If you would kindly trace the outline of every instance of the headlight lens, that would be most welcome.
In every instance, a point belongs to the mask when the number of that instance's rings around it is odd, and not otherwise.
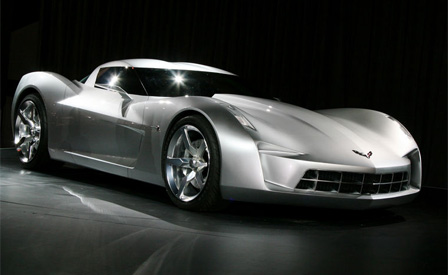
[[[412,135],[411,134],[399,121],[392,117],[391,116],[387,116],[389,119],[397,123],[402,131],[409,137],[412,138]]]
[[[228,105],[228,109],[235,117],[240,123],[242,126],[250,129],[256,131],[256,129],[252,124],[242,113],[239,109],[231,105]]]

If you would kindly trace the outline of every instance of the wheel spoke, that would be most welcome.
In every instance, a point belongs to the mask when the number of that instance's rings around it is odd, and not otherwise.
[[[37,122],[39,119],[40,121],[40,119],[37,108],[34,106],[33,109],[33,121]]]
[[[205,153],[206,145],[205,140],[201,139],[200,142],[200,144],[198,148],[197,149],[197,156],[199,157],[203,157],[204,151]]]
[[[186,179],[187,182],[191,182],[196,176],[197,173],[193,170],[191,172],[187,174]]]
[[[16,147],[20,147],[26,140],[26,138],[25,137],[21,137],[19,141],[17,142]]]
[[[32,119],[34,123],[36,126],[37,128],[37,125],[40,125],[40,118],[39,116],[36,108],[34,108],[33,111]]]
[[[182,133],[182,140],[187,151],[192,155],[196,155],[196,152],[197,150],[192,144],[189,136],[187,127],[184,127]]]
[[[35,150],[35,144],[31,144],[33,145],[29,146],[28,153],[28,159],[31,160],[34,156],[35,152],[34,148]]]
[[[208,163],[206,162],[199,161],[197,165],[197,170],[198,172],[203,170],[204,168],[208,167]]]
[[[35,113],[35,108],[33,107],[32,106],[29,112],[29,119],[32,121],[34,121]]]
[[[184,193],[184,191],[187,185],[188,185],[187,178],[188,177],[183,177],[180,183],[179,182],[179,186],[178,191],[176,195],[179,199],[183,200],[185,198]]]
[[[167,164],[173,166],[185,168],[191,168],[190,165],[190,159],[188,158],[175,158],[167,157]]]
[[[30,108],[34,108],[33,105],[35,104],[31,103],[27,105],[23,110],[23,112],[28,112]]]
[[[18,115],[23,123],[29,126],[29,127],[33,127],[34,125],[34,123],[24,115],[24,111],[19,110]]]
[[[195,179],[198,185],[197,187],[201,190],[204,185],[204,179],[202,173],[198,172],[200,173],[196,173],[196,175]]]

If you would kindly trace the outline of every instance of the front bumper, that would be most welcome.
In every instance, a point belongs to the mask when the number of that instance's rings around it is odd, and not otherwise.
[[[420,190],[412,187],[408,190],[396,193],[372,195],[362,195],[358,196],[342,194],[321,194],[314,192],[300,191],[290,192],[290,193],[275,191],[253,190],[232,187],[222,190],[226,193],[232,194],[230,200],[259,203],[276,204],[312,207],[358,210],[363,210],[389,207],[408,203],[415,199]]]
[[[224,199],[249,202],[281,204],[316,207],[361,210],[387,207],[409,203],[416,197],[421,187],[421,164],[418,150],[402,158],[398,158],[392,165],[384,167],[377,167],[373,166],[367,167],[326,163],[275,156],[267,154],[260,154],[264,180],[264,189],[255,189],[233,186],[221,187]],[[383,179],[386,175],[390,176],[390,180],[371,182],[364,181],[357,183],[360,188],[353,192],[345,192],[347,183],[342,176],[339,182],[339,188],[323,191],[314,185],[314,189],[300,189],[299,184],[309,170],[328,171],[332,174],[340,174],[361,175],[378,176]],[[395,181],[396,175],[403,175],[400,180]],[[368,191],[377,186],[376,192]],[[338,186],[337,182],[332,181],[331,184]]]

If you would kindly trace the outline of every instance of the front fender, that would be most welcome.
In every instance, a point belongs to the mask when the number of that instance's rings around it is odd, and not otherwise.
[[[12,116],[11,123],[13,130],[15,123],[14,119],[16,111],[20,102],[25,96],[31,92],[37,92],[42,99],[47,113],[47,121],[48,125],[57,125],[58,111],[61,107],[57,103],[65,98],[67,90],[74,90],[79,89],[75,84],[66,78],[58,74],[50,72],[33,72],[27,74],[22,77],[17,87],[12,103]],[[53,141],[56,134],[54,127],[49,127],[48,136],[48,142],[49,148],[52,148],[54,143]]]
[[[174,98],[150,98],[147,103],[144,117],[145,137],[142,147],[142,154],[137,165],[132,173],[132,177],[160,185],[165,185],[162,176],[161,164],[163,143],[171,125],[178,119],[192,113],[200,114],[208,120],[215,131],[221,152],[221,190],[224,199],[232,199],[230,190],[234,188],[244,188],[266,190],[264,183],[260,159],[257,147],[253,139],[249,133],[227,109],[222,102],[211,98],[195,97],[186,98],[182,97]]]

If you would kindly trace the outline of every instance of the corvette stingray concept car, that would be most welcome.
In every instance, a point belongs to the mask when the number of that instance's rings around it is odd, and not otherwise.
[[[364,109],[333,109],[313,111],[277,101],[254,97],[236,75],[220,69],[193,63],[176,63],[147,59],[130,59],[103,64],[81,81],[71,81],[59,74],[48,72],[33,72],[23,76],[16,90],[12,107],[14,139],[19,158],[24,167],[32,169],[43,168],[55,161],[72,163],[165,187],[170,198],[180,208],[199,211],[221,209],[229,200],[346,209],[369,209],[407,203],[415,197],[421,188],[421,162],[419,148],[409,132],[397,120],[383,113]]]

